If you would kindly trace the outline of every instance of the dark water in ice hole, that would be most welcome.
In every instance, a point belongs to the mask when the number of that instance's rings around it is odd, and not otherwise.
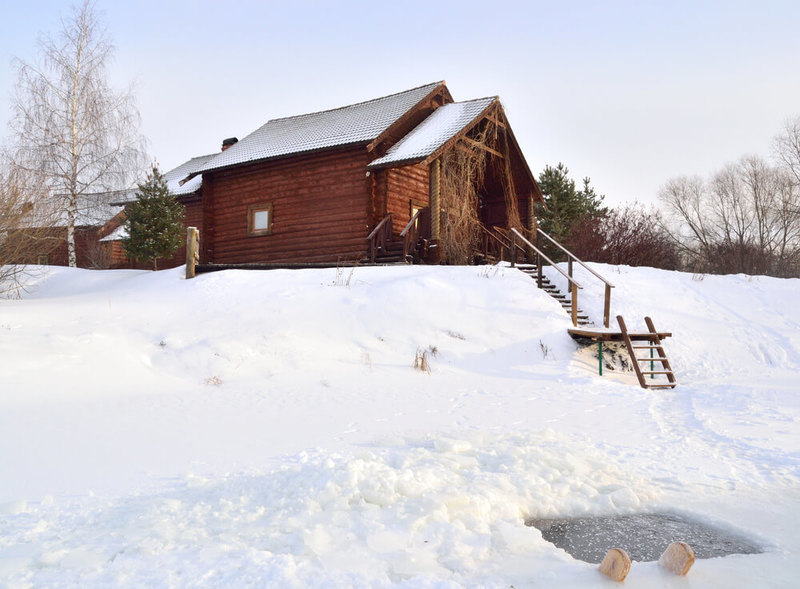
[[[734,554],[756,554],[764,551],[749,540],[710,526],[674,515],[660,514],[633,514],[562,519],[528,519],[525,523],[540,530],[544,539],[563,549],[575,558],[590,563],[600,563],[609,549],[613,547],[625,549],[633,561],[656,561],[672,541],[686,541],[693,549],[697,558],[709,558]]]

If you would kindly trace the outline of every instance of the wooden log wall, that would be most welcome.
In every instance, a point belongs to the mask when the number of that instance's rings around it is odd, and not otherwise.
[[[365,256],[370,206],[366,166],[370,157],[362,147],[311,154],[234,168],[204,175],[204,214],[201,229],[201,262],[226,263],[276,262],[336,262],[340,260],[353,261]],[[250,204],[272,204],[272,234],[254,236],[248,235],[248,208]]]
[[[395,235],[399,234],[409,222],[411,216],[410,209],[410,202],[427,207],[429,203],[429,175],[428,166],[421,164],[385,169],[386,179],[386,209],[393,214],[393,231]]]

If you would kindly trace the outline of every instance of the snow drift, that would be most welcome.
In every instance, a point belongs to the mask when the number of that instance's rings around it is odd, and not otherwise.
[[[800,389],[799,281],[743,276],[706,276],[597,265],[615,284],[611,310],[638,328],[645,314],[674,335],[666,344],[680,383],[675,390],[643,391],[630,373],[600,376],[567,334],[568,317],[531,279],[508,267],[405,267],[256,272],[226,271],[183,281],[180,269],[158,272],[47,269],[24,299],[0,303],[0,586],[270,586],[321,587],[602,586],[606,583],[593,566],[575,560],[523,525],[525,518],[661,510],[685,513],[749,535],[766,553],[698,561],[689,577],[700,586],[790,586],[799,573]],[[686,579],[669,578],[653,563],[634,563],[626,587],[685,586]],[[580,303],[597,322],[602,312],[602,293],[587,279]],[[415,355],[426,353],[431,371],[414,370]]]

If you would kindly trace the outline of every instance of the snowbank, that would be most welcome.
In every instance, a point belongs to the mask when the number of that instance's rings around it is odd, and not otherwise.
[[[793,303],[800,281],[743,277],[701,277],[649,269],[597,266],[616,284],[611,309],[637,327],[645,314],[676,336],[666,343],[681,385],[673,391],[643,391],[630,375],[599,377],[567,335],[568,316],[528,278],[512,268],[406,267],[257,272],[227,271],[183,281],[180,269],[157,272],[50,269],[21,301],[0,301],[0,514],[0,586],[260,586],[317,587],[606,586],[593,566],[574,560],[523,525],[524,518],[658,510],[679,511],[749,535],[767,550],[764,554],[698,561],[689,577],[698,586],[790,586],[799,573],[800,410],[795,376],[800,368],[800,312]],[[686,580],[667,577],[654,563],[635,563],[626,587],[685,586]],[[587,282],[581,305],[596,319],[602,314],[602,293]],[[413,369],[415,357],[425,353],[431,372]]]

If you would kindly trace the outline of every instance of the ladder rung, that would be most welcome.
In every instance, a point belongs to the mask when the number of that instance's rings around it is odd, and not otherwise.
[[[672,383],[670,384],[648,384],[647,383],[646,388],[673,388],[678,384],[676,383]]]
[[[658,349],[662,347],[661,345],[656,345],[638,346],[634,345],[632,349]]]
[[[657,374],[662,374],[664,375],[673,374],[672,371],[643,371],[641,372],[643,375],[648,374],[654,375]]]
[[[661,357],[654,357],[652,358],[636,358],[637,361],[642,362],[651,362],[649,361],[656,362],[662,362],[667,361],[667,358]]]

